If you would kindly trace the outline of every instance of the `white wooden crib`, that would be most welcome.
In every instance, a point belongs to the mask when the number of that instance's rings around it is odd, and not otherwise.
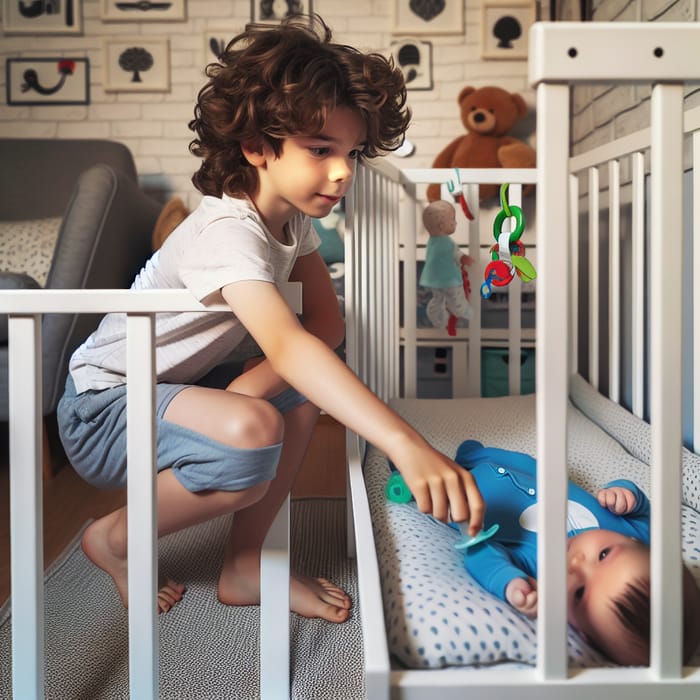
[[[366,473],[367,447],[359,437],[348,432],[348,459],[365,649],[367,697],[374,698],[550,698],[697,698],[700,693],[700,669],[681,667],[680,619],[680,524],[682,389],[681,354],[682,324],[693,315],[693,358],[700,355],[700,285],[682,287],[680,253],[683,248],[683,169],[692,169],[700,156],[699,110],[684,113],[684,82],[700,79],[700,26],[696,23],[537,23],[530,34],[530,79],[537,88],[537,171],[459,171],[466,198],[473,205],[479,183],[536,183],[537,303],[536,334],[536,456],[538,460],[539,518],[538,575],[540,594],[535,666],[498,665],[489,669],[413,669],[392,662],[386,627],[377,548]],[[566,639],[565,560],[567,413],[570,379],[578,373],[617,404],[629,383],[633,414],[645,417],[645,385],[648,391],[650,424],[652,592],[651,655],[649,668],[569,668]],[[384,400],[416,397],[416,352],[424,344],[452,347],[454,396],[480,394],[480,348],[492,331],[482,328],[478,301],[468,329],[428,339],[415,322],[417,237],[424,184],[454,180],[454,171],[397,169],[387,162],[361,168],[349,207],[346,240],[346,297],[348,362]],[[570,87],[586,82],[652,83],[651,127],[574,158],[569,157]],[[532,339],[520,323],[519,288],[509,294],[509,327],[499,339],[515,358]],[[696,360],[692,377],[684,377],[694,411],[694,450],[700,446],[700,367]],[[588,239],[587,298],[580,296],[579,237]],[[466,224],[470,255],[479,257],[479,221]],[[520,385],[519,362],[509,362],[509,386],[515,395]],[[621,235],[620,212],[625,205],[632,210],[631,234]],[[621,321],[622,295],[633,300],[630,320]],[[601,307],[602,274],[608,269],[608,306]],[[621,260],[621,238],[631,239],[631,255]],[[609,245],[603,248],[600,220],[605,214]],[[692,268],[697,276],[700,246],[694,246]],[[700,202],[700,185],[695,177],[692,200]],[[649,291],[648,328],[645,332],[645,294]],[[700,218],[695,209],[693,224],[697,241]],[[478,271],[471,290],[478,299]],[[644,176],[651,173],[649,198]]]
[[[0,293],[0,312],[8,312],[9,395],[11,598],[12,624],[12,694],[16,700],[37,700],[45,698],[43,522],[42,512],[41,367],[41,325],[43,313],[127,313],[127,483],[129,559],[129,697],[158,699],[159,643],[156,599],[158,550],[156,529],[155,406],[155,316],[157,312],[192,311],[231,312],[226,305],[204,307],[186,290],[32,290]],[[276,517],[266,539],[261,563],[260,690],[263,699],[289,697],[289,667],[278,660],[289,658],[289,586],[279,584],[289,578],[289,498]],[[289,282],[282,290],[292,309],[301,312],[301,284]]]
[[[541,501],[539,561],[541,598],[537,666],[492,672],[397,670],[390,666],[372,525],[362,466],[365,447],[356,435],[348,435],[349,478],[363,630],[367,698],[442,698],[473,697],[572,698],[606,697],[633,698],[696,698],[700,692],[700,671],[681,668],[679,643],[674,631],[679,625],[679,492],[681,476],[681,310],[684,302],[677,265],[682,227],[681,182],[684,152],[683,80],[700,79],[700,27],[693,24],[536,24],[531,35],[531,79],[538,87],[538,167],[536,171],[459,172],[470,202],[479,182],[537,183],[537,325],[535,337],[511,319],[508,330],[495,339],[514,353],[535,342],[537,355],[537,452]],[[652,174],[650,257],[655,267],[651,280],[650,402],[653,476],[652,565],[653,589],[652,657],[649,669],[568,669],[565,643],[564,556],[566,421],[569,375],[580,370],[597,388],[599,380],[599,327],[595,313],[590,315],[587,367],[579,363],[577,286],[568,286],[576,279],[580,201],[588,202],[594,215],[609,199],[614,232],[617,201],[633,193],[636,231],[643,237],[645,162]],[[44,696],[43,634],[40,400],[40,316],[45,313],[129,312],[129,463],[144,465],[128,483],[130,530],[141,534],[130,538],[129,565],[130,688],[132,697],[157,698],[158,650],[154,600],[156,587],[153,446],[153,314],[159,311],[197,308],[187,294],[58,291],[2,293],[0,312],[9,312],[11,419],[11,516],[14,698],[28,699]],[[383,399],[415,394],[416,348],[426,341],[412,322],[400,324],[400,308],[415,308],[416,202],[422,183],[450,180],[453,172],[398,171],[387,165],[360,169],[348,213],[346,294],[348,362]],[[588,81],[654,81],[651,129],[584,156],[568,159],[570,85]],[[289,640],[282,627],[288,605],[286,583],[262,590],[261,690],[265,698],[287,697]],[[442,340],[464,359],[455,364],[455,391],[478,395],[480,347],[484,339],[478,311],[469,328]],[[288,511],[284,508],[270,535],[273,550],[264,560],[263,581],[285,582],[277,567],[288,572]],[[644,410],[645,320],[639,307],[633,323],[633,408],[640,416]],[[619,401],[620,371],[619,298],[612,293],[608,395]],[[632,293],[643,299],[643,256],[636,245]],[[616,162],[632,162],[631,185],[617,185]],[[590,265],[591,304],[597,307],[600,266]],[[694,297],[695,355],[700,347],[700,298]],[[695,440],[700,440],[700,391],[694,389]],[[519,363],[509,363],[509,383],[515,394],[519,385]],[[596,177],[609,166],[612,186],[599,191]],[[685,132],[695,132],[700,125],[697,112],[685,116]],[[509,294],[510,319],[519,315],[519,294]],[[477,228],[468,229],[472,252],[479,248]],[[404,260],[404,288],[399,290],[399,257]],[[597,251],[597,226],[591,226],[591,251]],[[700,137],[692,136],[692,154],[700,154]],[[568,352],[559,350],[567,328]],[[613,274],[610,288],[615,288],[621,277]],[[693,386],[700,387],[697,364]]]

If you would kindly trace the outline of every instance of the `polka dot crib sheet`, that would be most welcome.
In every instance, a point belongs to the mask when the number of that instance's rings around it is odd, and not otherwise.
[[[505,662],[535,665],[537,650],[536,625],[481,588],[464,569],[461,553],[454,547],[461,533],[420,513],[414,505],[388,502],[384,489],[391,472],[384,455],[370,447],[365,463],[365,473],[378,557],[389,648],[396,665],[411,668],[441,668],[453,666],[480,666]],[[592,492],[611,480],[624,476],[649,493],[649,470],[644,458],[648,444],[648,426],[598,394],[583,381],[573,390],[569,413],[569,472],[572,479]],[[442,400],[396,400],[391,405],[439,449],[452,456],[463,439],[476,439],[487,445],[536,454],[535,395],[528,396]],[[700,582],[700,525],[698,487],[700,480],[700,460],[687,451],[684,455],[683,555]],[[570,629],[568,643],[569,663],[574,667],[607,665],[607,661]],[[626,440],[615,439],[606,431],[621,433]],[[605,420],[604,430],[594,421]]]

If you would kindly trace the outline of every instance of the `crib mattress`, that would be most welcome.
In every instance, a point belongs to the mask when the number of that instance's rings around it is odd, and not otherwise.
[[[391,471],[386,459],[379,451],[370,447],[365,463],[365,474],[378,557],[389,648],[395,665],[408,668],[440,668],[505,663],[535,664],[537,651],[536,623],[519,614],[475,583],[463,567],[462,555],[454,546],[460,535],[456,530],[420,513],[413,505],[388,502],[384,490]],[[650,434],[648,425],[600,395],[579,377],[573,381],[568,419],[569,431],[568,462],[570,477],[592,493],[614,478],[631,478],[649,495]],[[487,445],[536,454],[535,395],[511,397],[455,399],[451,400],[407,399],[392,401],[392,407],[427,438],[434,446],[452,457],[463,439],[476,439]],[[700,458],[684,449],[682,534],[684,559],[700,582]],[[605,659],[587,644],[570,628],[568,639],[569,664],[573,667],[608,665]]]

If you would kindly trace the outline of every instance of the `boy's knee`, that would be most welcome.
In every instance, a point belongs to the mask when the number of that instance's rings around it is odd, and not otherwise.
[[[226,423],[225,428],[226,433],[225,441],[232,446],[244,449],[254,449],[281,443],[284,435],[284,420],[278,410],[267,401],[261,400],[251,400],[245,411],[236,412]]]

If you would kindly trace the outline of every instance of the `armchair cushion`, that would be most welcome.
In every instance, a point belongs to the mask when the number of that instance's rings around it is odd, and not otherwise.
[[[25,273],[35,280],[41,288],[45,285],[53,257],[62,217],[45,218],[17,221],[0,221],[0,272],[8,272]]]
[[[131,175],[109,165],[97,164],[85,170],[77,180],[63,215],[52,262],[46,281],[46,288],[64,289],[127,288],[150,254],[151,233],[161,208],[160,203],[145,194]],[[53,412],[62,393],[70,355],[99,322],[99,315],[46,314],[42,324],[43,354],[43,416]],[[7,342],[0,344],[0,420],[7,420]]]

